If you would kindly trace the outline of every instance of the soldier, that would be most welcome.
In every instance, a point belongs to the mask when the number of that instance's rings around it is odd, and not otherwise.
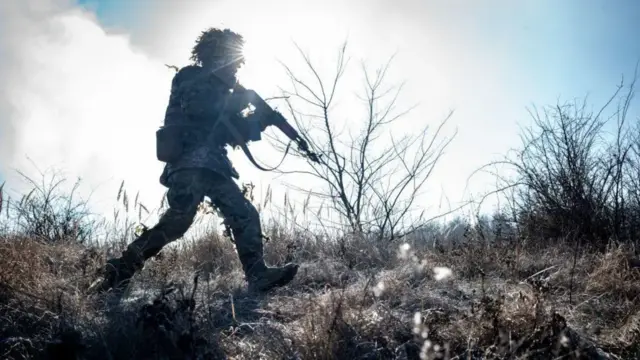
[[[244,43],[242,36],[227,29],[210,28],[200,35],[192,51],[191,59],[195,63],[179,70],[172,81],[171,93],[163,127],[158,133],[158,158],[167,163],[160,178],[160,183],[168,188],[167,197],[169,208],[154,227],[147,230],[128,246],[120,258],[111,259],[107,263],[104,279],[100,286],[101,290],[122,293],[132,276],[143,267],[144,261],[158,253],[167,244],[181,237],[191,227],[199,205],[206,195],[224,216],[225,224],[231,228],[238,253],[250,290],[265,291],[288,284],[297,273],[298,265],[288,264],[282,267],[268,267],[263,258],[263,245],[260,219],[257,211],[250,201],[246,199],[233,178],[238,179],[238,174],[227,157],[226,145],[239,146],[238,133],[247,141],[258,141],[262,131],[272,124],[276,112],[269,109],[261,109],[248,116],[242,114],[248,103],[244,92],[232,92],[236,82],[236,72],[244,62],[241,50]],[[226,115],[237,131],[234,136],[223,121],[216,120]]]

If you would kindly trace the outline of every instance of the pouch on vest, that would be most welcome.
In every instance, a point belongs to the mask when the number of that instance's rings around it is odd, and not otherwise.
[[[156,147],[157,159],[162,162],[169,163],[177,161],[184,151],[184,142],[183,138],[184,130],[183,126],[164,126],[156,131]]]

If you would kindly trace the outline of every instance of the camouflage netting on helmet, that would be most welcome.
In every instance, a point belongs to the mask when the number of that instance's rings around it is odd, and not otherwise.
[[[200,65],[204,59],[216,57],[230,57],[240,65],[245,63],[241,52],[245,42],[242,36],[228,29],[209,28],[203,31],[197,39],[196,43],[191,52],[191,60]]]

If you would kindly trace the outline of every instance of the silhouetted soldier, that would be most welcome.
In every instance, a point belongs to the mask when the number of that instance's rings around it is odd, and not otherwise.
[[[172,80],[172,88],[163,126],[157,133],[158,158],[167,163],[160,178],[160,183],[168,188],[167,197],[169,208],[154,227],[147,230],[127,247],[120,258],[112,259],[107,262],[104,280],[100,286],[102,291],[114,290],[119,293],[126,288],[131,277],[143,267],[144,261],[158,253],[167,244],[181,237],[192,224],[199,205],[207,195],[225,218],[225,222],[232,230],[239,258],[251,290],[264,291],[289,283],[297,273],[298,265],[289,263],[283,267],[268,267],[263,258],[263,245],[260,219],[257,211],[250,201],[246,199],[233,178],[238,179],[238,174],[227,157],[226,145],[238,146],[238,132],[245,141],[257,141],[266,127],[272,125],[276,112],[269,109],[261,109],[247,116],[240,113],[249,104],[242,91],[231,92],[237,82],[235,73],[244,62],[241,51],[244,43],[242,36],[227,29],[223,30],[212,28],[201,33],[192,51],[193,64],[180,69]],[[238,130],[235,135],[228,130],[228,121]],[[228,116],[226,121],[218,121],[221,116]]]

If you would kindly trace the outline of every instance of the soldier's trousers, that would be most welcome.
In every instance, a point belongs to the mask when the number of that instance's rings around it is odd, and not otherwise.
[[[124,257],[130,259],[136,268],[142,267],[144,261],[160,252],[163,247],[183,236],[193,223],[199,205],[207,195],[224,217],[225,224],[229,225],[233,234],[237,251],[245,273],[249,274],[252,268],[262,269],[264,265],[262,235],[259,214],[251,202],[245,198],[237,184],[231,178],[227,178],[205,169],[185,169],[173,173],[169,179],[169,189],[167,195],[169,208],[161,217],[158,223],[129,245]]]

